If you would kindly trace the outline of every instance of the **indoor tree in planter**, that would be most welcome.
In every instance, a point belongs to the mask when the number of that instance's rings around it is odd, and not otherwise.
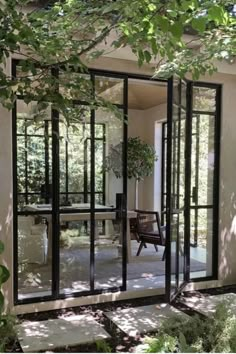
[[[153,172],[154,168],[155,161],[157,161],[157,156],[154,147],[151,145],[146,143],[139,138],[141,137],[129,137],[127,143],[127,175],[129,179],[135,178],[135,209],[139,208],[138,207],[138,183],[146,177],[151,176]],[[110,147],[110,151],[105,161],[105,170],[113,172],[117,178],[121,178],[123,174],[122,167],[122,160],[123,142]]]

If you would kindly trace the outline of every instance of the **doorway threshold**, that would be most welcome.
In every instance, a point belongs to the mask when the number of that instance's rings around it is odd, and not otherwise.
[[[84,296],[78,297],[72,297],[64,299],[60,299],[52,301],[44,301],[36,303],[26,304],[17,305],[12,308],[12,313],[17,314],[15,315],[30,313],[40,312],[53,310],[65,308],[96,304],[108,302],[113,302],[122,300],[126,300],[153,296],[164,295],[165,293],[165,287],[153,288],[150,283],[148,289],[140,286],[141,284],[138,285],[134,283],[125,291],[121,291],[114,293],[106,293],[95,295]]]

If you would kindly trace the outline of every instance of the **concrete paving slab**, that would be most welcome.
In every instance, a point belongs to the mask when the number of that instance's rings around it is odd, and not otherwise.
[[[56,348],[91,343],[100,340],[110,338],[110,336],[103,328],[100,324],[96,322],[92,316],[84,315],[75,315],[62,318],[43,321],[33,321],[35,322],[27,321],[17,326],[18,336],[23,352],[32,352],[47,351]]]
[[[183,303],[194,310],[204,315],[209,316],[216,312],[216,306],[221,303],[228,305],[229,305],[230,309],[230,312],[234,315],[236,315],[236,294],[232,293],[227,293],[229,294],[224,294],[208,296],[200,297],[200,298],[196,296],[184,298],[181,303]]]
[[[139,334],[151,332],[157,330],[165,319],[175,316],[181,316],[186,319],[188,316],[182,312],[173,307],[168,304],[159,304],[157,305],[151,305],[124,309],[111,312],[105,312],[105,315],[112,321],[124,332],[130,336],[135,336]]]

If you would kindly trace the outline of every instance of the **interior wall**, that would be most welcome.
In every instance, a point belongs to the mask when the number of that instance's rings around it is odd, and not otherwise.
[[[156,151],[158,156],[158,160],[154,169],[152,176],[147,177],[139,183],[139,204],[138,206],[140,209],[153,210],[157,208],[158,212],[160,209],[160,189],[154,188],[154,178],[159,179],[161,184],[160,174],[161,162],[161,135],[156,132],[156,122],[163,120],[166,120],[167,112],[167,108],[166,104],[162,104],[157,106],[150,109],[144,110],[129,110],[128,113],[129,120],[128,129],[128,136],[133,137],[139,136],[142,140],[151,145],[156,147]],[[132,209],[134,208],[135,192],[135,182],[133,179],[128,181],[128,208]]]

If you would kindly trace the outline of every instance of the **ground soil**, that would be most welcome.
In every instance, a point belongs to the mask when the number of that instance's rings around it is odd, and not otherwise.
[[[161,303],[165,302],[164,296],[156,296],[154,297],[150,297],[114,302],[106,303],[95,305],[90,305],[64,309],[31,314],[22,315],[18,317],[19,321],[28,320],[37,321],[41,321],[49,319],[54,319],[61,315],[68,316],[72,314],[90,314],[102,325],[107,332],[111,335],[112,339],[106,341],[111,349],[111,352],[119,353],[120,352],[134,352],[136,346],[142,343],[143,336],[138,336],[137,338],[129,337],[124,333],[104,315],[104,312],[122,309],[132,307],[142,306]],[[228,293],[236,293],[236,286],[228,286],[219,288],[200,290],[202,291],[193,291],[180,294],[172,305],[190,315],[196,314],[194,311],[181,303],[181,297],[186,297],[197,296],[202,297],[219,294]],[[96,343],[88,345],[82,345],[71,347],[58,348],[49,352],[83,353],[105,352],[102,348],[99,351]],[[21,348],[17,340],[16,342],[10,344],[7,352],[22,352]]]

